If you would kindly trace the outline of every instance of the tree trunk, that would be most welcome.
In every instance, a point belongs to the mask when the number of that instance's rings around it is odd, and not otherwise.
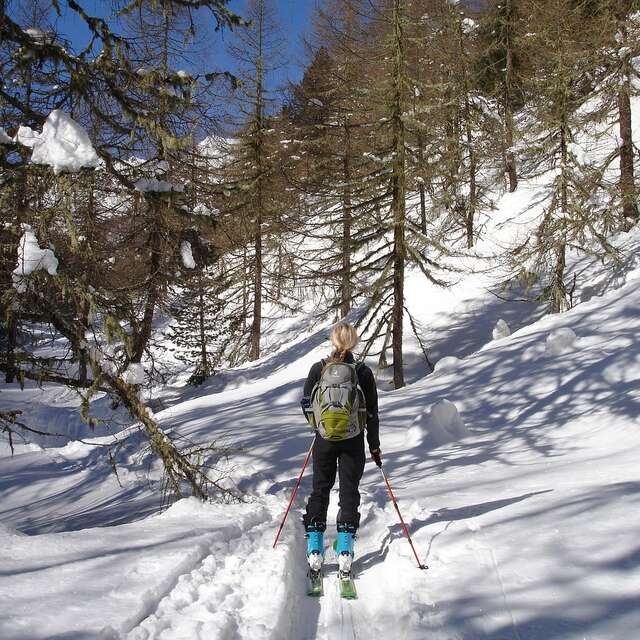
[[[626,224],[630,227],[639,220],[634,178],[634,166],[632,132],[632,115],[630,99],[631,85],[629,64],[627,61],[624,83],[620,88],[618,95],[619,127],[621,143],[620,148],[620,189],[622,200],[622,211]]]
[[[10,384],[14,382],[17,371],[16,369],[15,350],[17,344],[18,324],[13,312],[9,312],[7,320],[7,343],[5,355],[6,360],[5,383]]]
[[[205,328],[205,309],[204,286],[202,273],[200,273],[198,277],[198,284],[199,304],[198,311],[201,357],[201,366],[203,377],[204,378],[208,377],[209,371],[207,353],[207,344]]]
[[[255,262],[254,277],[254,295],[253,316],[251,328],[249,360],[257,360],[260,356],[261,318],[262,284],[263,256],[262,258],[262,214],[259,204],[259,209],[256,217],[254,237]]]
[[[255,159],[257,174],[257,190],[254,235],[255,263],[254,278],[254,294],[253,317],[251,328],[249,360],[257,360],[260,356],[261,320],[262,301],[263,253],[262,223],[264,218],[263,175],[265,149],[263,136],[264,122],[264,59],[263,42],[265,24],[264,19],[265,3],[261,1],[259,5],[258,24],[258,56],[256,62],[256,91],[254,107],[255,127]]]
[[[473,138],[471,128],[470,115],[470,106],[467,98],[465,103],[466,135],[469,159],[469,199],[465,219],[465,228],[467,243],[467,248],[472,248],[474,244],[474,232],[475,214],[477,206],[477,165],[475,153],[473,145]]]
[[[566,114],[563,112],[560,130],[561,170],[560,197],[560,203],[562,215],[558,238],[554,240],[557,244],[556,248],[555,265],[551,288],[551,311],[558,314],[566,309],[566,288],[564,282],[564,273],[566,265],[566,217],[568,213],[568,181],[567,177],[568,165],[568,139],[566,121]]]
[[[87,352],[83,345],[84,345],[85,334],[79,335],[78,350],[79,371],[78,375],[79,383],[86,384],[88,380],[88,371],[89,361]],[[82,301],[81,320],[80,324],[85,331],[88,327],[89,323],[90,306],[88,300]]]
[[[512,98],[513,68],[513,55],[510,30],[511,20],[511,0],[506,0],[507,4],[507,14],[508,18],[507,29],[506,56],[506,71],[504,93],[505,125],[505,142],[506,146],[505,155],[505,168],[509,181],[509,192],[513,192],[517,189],[518,183],[517,170],[515,157],[513,152],[514,136],[514,126]]]
[[[140,328],[135,338],[133,352],[131,359],[131,363],[140,363],[152,332],[152,327],[156,306],[160,296],[160,283],[162,259],[161,217],[161,205],[155,198],[152,202],[154,227],[151,232],[149,240],[151,254],[150,263],[148,292],[146,300],[144,313]]]
[[[420,227],[421,231],[425,236],[427,233],[426,199],[426,191],[423,177],[418,178],[418,186],[420,201]],[[422,136],[418,135],[417,143],[418,147],[418,156],[419,170],[424,172],[424,149],[423,151],[424,144]]]
[[[350,156],[351,152],[349,123],[345,117],[344,126],[345,137],[344,142],[343,171],[343,182],[344,186],[342,191],[343,219],[342,260],[342,274],[341,297],[340,313],[342,318],[346,317],[351,310],[351,299],[352,295],[351,286],[351,235],[352,213],[351,208],[352,204],[351,195],[351,177]]]
[[[393,19],[393,84],[391,112],[394,157],[392,183],[392,205],[394,233],[393,287],[394,301],[392,315],[393,384],[396,389],[404,387],[403,354],[404,276],[406,248],[405,243],[405,190],[406,186],[405,159],[405,135],[403,118],[402,81],[404,66],[403,35],[401,20],[401,0],[394,0]]]

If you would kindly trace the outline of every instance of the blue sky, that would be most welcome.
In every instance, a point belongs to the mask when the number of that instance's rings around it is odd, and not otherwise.
[[[273,80],[282,86],[288,79],[295,81],[301,78],[304,53],[302,38],[308,26],[310,17],[315,0],[275,0],[282,34],[286,39],[286,51],[282,52],[284,67]],[[222,35],[215,33],[205,48],[205,58],[208,67],[227,69],[231,64],[225,50],[225,43],[231,35],[227,33]],[[56,28],[76,45],[81,45],[87,42],[88,33],[85,27],[68,11],[58,23]],[[103,17],[108,14],[110,6],[109,0],[81,0],[81,4],[90,15],[98,15]],[[234,11],[242,15],[246,0],[231,0],[229,7]]]

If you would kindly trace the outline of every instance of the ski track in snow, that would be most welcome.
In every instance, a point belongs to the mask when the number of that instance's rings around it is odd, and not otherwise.
[[[263,507],[250,519],[248,528],[244,522],[237,525],[236,536],[229,540],[220,539],[212,543],[209,553],[187,573],[180,575],[176,583],[163,597],[159,598],[155,608],[140,623],[124,636],[128,640],[196,640],[201,638],[209,640],[225,640],[229,638],[251,638],[257,640],[272,638],[272,630],[252,615],[251,602],[275,589],[275,603],[282,597],[283,584],[274,589],[273,577],[283,573],[286,553],[269,554],[269,540],[273,533],[274,514]]]

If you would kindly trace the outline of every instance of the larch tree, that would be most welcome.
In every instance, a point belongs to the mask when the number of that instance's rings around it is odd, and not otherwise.
[[[14,286],[4,291],[4,308],[37,315],[74,349],[85,351],[86,381],[74,379],[68,367],[61,374],[35,353],[20,372],[81,388],[86,385],[80,413],[91,425],[90,400],[97,391],[107,391],[130,412],[149,441],[151,450],[163,461],[167,490],[178,495],[187,487],[196,496],[205,497],[209,489],[226,492],[208,473],[206,460],[214,453],[207,445],[182,449],[162,430],[138,394],[139,375],[131,376],[130,366],[144,349],[146,308],[140,328],[128,324],[147,284],[145,273],[155,277],[144,265],[137,266],[132,252],[148,250],[145,241],[136,246],[136,218],[142,199],[150,206],[158,205],[159,216],[171,220],[149,254],[152,262],[167,244],[174,257],[157,267],[159,271],[177,259],[174,249],[183,225],[179,221],[184,213],[181,190],[162,178],[168,167],[160,162],[140,160],[159,148],[175,154],[189,145],[181,123],[190,101],[192,84],[214,82],[221,74],[215,72],[197,77],[172,71],[161,62],[146,60],[144,51],[122,33],[122,21],[91,16],[79,1],[67,1],[65,6],[89,31],[89,45],[72,47],[54,32],[45,31],[0,12],[0,63],[3,73],[29,82],[0,87],[0,108],[14,138],[0,149],[1,162],[9,177],[2,188],[26,189],[21,219],[14,221],[19,252],[27,246],[51,247],[59,265],[48,273],[26,271],[12,278]],[[38,134],[32,131],[59,121],[83,137],[68,112],[91,132],[96,154],[89,163],[100,168],[60,167],[49,168],[29,163],[30,147],[35,147]],[[182,11],[192,18],[208,15],[219,28],[239,27],[244,21],[227,9],[225,0],[185,0],[155,4],[156,11]],[[122,5],[125,12],[147,11],[145,0],[133,0]],[[80,174],[87,187],[77,190],[69,172]],[[44,198],[32,183],[44,180]],[[50,1],[51,12],[60,12],[62,3]],[[3,217],[9,203],[2,197]],[[83,223],[91,233],[81,233]],[[33,221],[34,226],[18,228]]]
[[[229,50],[239,69],[240,86],[234,94],[232,103],[238,111],[232,115],[236,131],[229,145],[224,180],[230,196],[222,214],[234,225],[242,227],[251,246],[243,251],[244,275],[251,278],[250,297],[251,309],[247,311],[251,318],[249,333],[249,361],[260,358],[265,270],[265,238],[268,227],[274,220],[279,205],[270,181],[277,172],[270,119],[274,112],[273,72],[280,66],[278,55],[283,43],[277,24],[274,4],[269,0],[250,0],[246,13],[251,26],[236,34],[236,41],[229,46]],[[249,296],[249,290],[245,287],[245,297]]]

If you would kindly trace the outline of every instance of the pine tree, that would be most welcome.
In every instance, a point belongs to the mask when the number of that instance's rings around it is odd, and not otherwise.
[[[273,108],[273,94],[269,87],[270,75],[277,66],[275,62],[276,53],[282,46],[276,23],[274,9],[270,0],[251,0],[247,8],[247,16],[251,21],[250,27],[237,35],[238,40],[229,49],[240,69],[241,86],[234,96],[241,120],[237,123],[238,131],[228,149],[229,158],[225,168],[225,182],[231,196],[223,212],[237,226],[239,222],[246,236],[246,242],[251,241],[251,255],[244,254],[244,275],[251,273],[251,315],[249,359],[254,360],[260,358],[260,341],[262,329],[262,307],[264,296],[265,238],[268,226],[277,218],[278,203],[270,183],[277,170],[273,155],[270,121],[270,112]],[[249,294],[245,287],[245,298]]]
[[[188,365],[192,370],[189,380],[190,384],[200,384],[213,374],[223,358],[225,342],[228,332],[223,312],[225,307],[224,294],[226,282],[210,268],[197,267],[193,269],[186,268],[181,280],[180,286],[175,295],[175,302],[169,306],[174,319],[167,335],[175,346],[175,357]]]
[[[589,242],[595,242],[605,256],[613,256],[614,252],[604,236],[597,213],[593,211],[593,200],[601,182],[592,162],[580,152],[580,140],[601,117],[598,109],[588,109],[599,64],[599,52],[593,47],[595,22],[584,19],[583,10],[586,3],[565,0],[543,7],[532,3],[528,18],[531,32],[528,54],[535,72],[528,78],[530,83],[527,128],[527,158],[531,171],[547,177],[548,182],[542,217],[536,234],[516,250],[518,263],[523,264],[541,280],[541,289],[537,299],[547,301],[552,312],[561,312],[571,306],[573,286],[566,282],[566,258],[569,247],[590,251]]]
[[[187,125],[193,79],[145,57],[144,49],[114,30],[114,22],[90,16],[78,1],[68,7],[90,32],[91,46],[74,51],[54,33],[24,28],[4,11],[0,12],[0,66],[13,77],[25,78],[10,89],[0,86],[0,107],[8,120],[40,128],[53,106],[67,109],[92,132],[95,149],[104,163],[104,169],[86,169],[72,179],[66,174],[54,175],[49,169],[27,164],[29,155],[19,143],[2,150],[2,162],[15,189],[25,188],[23,222],[33,222],[39,246],[51,246],[60,260],[57,274],[35,273],[27,277],[22,287],[5,290],[4,307],[28,314],[47,324],[68,343],[72,351],[84,352],[84,367],[92,372],[86,381],[70,378],[66,361],[60,374],[55,363],[34,355],[18,373],[79,387],[87,386],[80,411],[91,424],[89,399],[100,389],[114,395],[140,424],[153,450],[164,463],[168,489],[180,495],[185,481],[195,496],[205,497],[209,487],[221,490],[198,461],[206,446],[193,456],[189,451],[180,451],[152,417],[141,400],[136,385],[129,384],[123,374],[130,363],[140,357],[148,339],[146,332],[175,263],[185,225],[185,202],[179,188],[167,190],[155,171],[170,171],[189,144]],[[133,0],[122,7],[124,12],[165,11],[164,15],[201,8],[222,28],[243,25],[242,19],[227,10],[225,0],[208,0],[199,3],[165,1],[151,6],[143,0]],[[130,161],[131,154],[160,158],[167,163]],[[216,82],[219,73],[200,77],[202,83]],[[151,219],[151,236],[141,218]],[[10,215],[2,199],[3,216]],[[44,198],[38,188],[44,184]],[[137,312],[142,304],[142,320]]]
[[[510,192],[515,192],[518,182],[518,168],[514,146],[516,138],[516,118],[525,101],[522,75],[522,55],[520,42],[524,35],[522,31],[522,12],[520,0],[492,0],[486,13],[481,20],[479,32],[482,53],[477,57],[476,70],[479,85],[483,91],[497,102],[502,123],[504,170],[507,176]]]

